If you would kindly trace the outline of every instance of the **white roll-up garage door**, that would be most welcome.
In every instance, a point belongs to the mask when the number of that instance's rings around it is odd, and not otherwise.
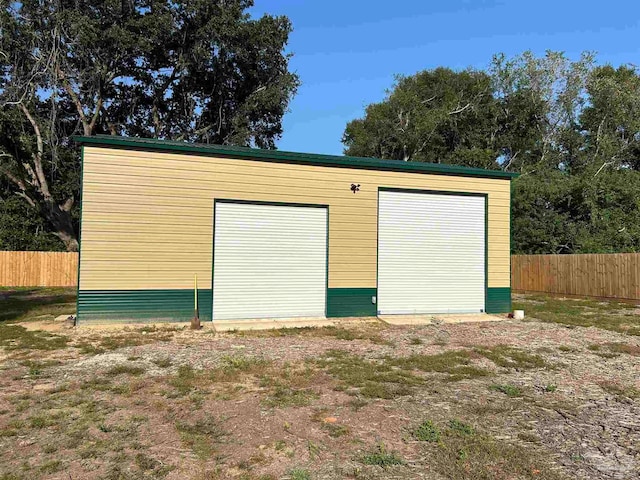
[[[446,313],[482,312],[485,308],[485,196],[443,194],[381,190],[379,194],[378,270],[378,313],[383,314]]]
[[[213,320],[265,318],[323,317],[325,313],[327,270],[327,209],[314,207],[215,202],[213,289]]]

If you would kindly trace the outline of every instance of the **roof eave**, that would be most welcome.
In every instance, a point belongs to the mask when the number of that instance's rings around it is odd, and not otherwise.
[[[73,136],[73,140],[84,145],[89,145],[111,147],[120,147],[156,151],[177,151],[183,153],[191,153],[206,156],[220,156],[278,162],[357,168],[380,170],[390,170],[414,173],[466,176],[486,178],[511,179],[520,174],[496,170],[489,170],[453,165],[438,164],[417,162],[403,162],[395,160],[385,160],[370,158],[299,153],[274,150],[267,150],[225,146],[193,144],[161,140],[102,135],[98,136]]]

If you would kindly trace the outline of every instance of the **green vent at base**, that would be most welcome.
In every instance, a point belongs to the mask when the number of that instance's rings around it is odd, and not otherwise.
[[[363,316],[376,316],[376,305],[371,301],[375,297],[377,292],[376,288],[329,288],[327,292],[327,317],[340,317]]]
[[[178,289],[164,290],[138,290],[78,291],[78,322],[101,321],[105,320],[126,322],[127,321],[188,322],[194,317],[194,291],[189,289]],[[199,316],[202,321],[210,321],[212,317],[212,289],[198,289],[198,296]]]
[[[488,288],[487,290],[486,313],[506,313],[511,311],[511,291],[510,287],[504,287],[502,288]]]

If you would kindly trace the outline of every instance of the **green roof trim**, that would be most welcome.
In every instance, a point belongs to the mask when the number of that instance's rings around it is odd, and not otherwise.
[[[206,156],[218,156],[265,161],[339,167],[435,174],[491,178],[512,179],[520,174],[498,170],[490,170],[452,165],[417,162],[406,162],[395,160],[384,160],[372,158],[288,152],[277,150],[268,150],[242,147],[218,145],[196,144],[176,141],[104,135],[94,136],[74,136],[73,139],[80,144],[87,145],[161,151],[188,153]]]

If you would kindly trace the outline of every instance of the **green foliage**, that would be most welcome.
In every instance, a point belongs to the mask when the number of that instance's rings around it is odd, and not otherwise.
[[[497,54],[487,72],[438,68],[399,78],[384,101],[367,106],[364,117],[347,123],[343,138],[346,154],[400,160],[458,164],[520,172],[522,176],[513,181],[512,214],[512,253],[603,253],[640,251],[640,76],[634,67],[595,66],[594,56],[586,51],[576,62],[556,51],[538,57],[529,51],[512,58]]]
[[[393,452],[388,452],[383,444],[380,444],[375,450],[364,455],[362,459],[362,462],[367,465],[373,465],[383,467],[387,467],[397,465],[403,465],[405,462],[399,455]]]
[[[60,248],[60,244],[40,233],[43,229],[59,237],[67,249],[76,251],[80,165],[79,151],[70,140],[70,135],[112,134],[273,148],[282,131],[282,118],[299,84],[297,76],[289,71],[290,55],[284,52],[292,27],[288,17],[265,15],[254,19],[248,12],[254,2],[247,0],[212,2],[205,0],[154,1],[152,8],[147,0],[116,1],[81,0],[73,2],[42,2],[38,0],[10,1],[0,12],[0,200],[19,197],[31,207],[22,226],[15,222],[16,207],[11,205],[0,207],[0,227],[7,226],[9,232],[0,236],[0,247],[21,249]]]
[[[294,468],[296,469],[292,469],[289,473],[289,478],[292,480],[311,480],[311,474],[307,471],[309,470],[298,468]]]
[[[457,419],[452,419],[449,423],[449,427],[452,431],[464,436],[470,436],[474,434],[475,430],[469,425]]]
[[[440,431],[431,421],[427,420],[418,426],[412,433],[413,437],[417,440],[427,442],[438,442],[440,439]]]
[[[492,390],[500,392],[510,397],[518,397],[522,396],[522,392],[518,387],[511,385],[507,384],[501,385],[495,384],[497,385],[491,385],[489,388]]]

